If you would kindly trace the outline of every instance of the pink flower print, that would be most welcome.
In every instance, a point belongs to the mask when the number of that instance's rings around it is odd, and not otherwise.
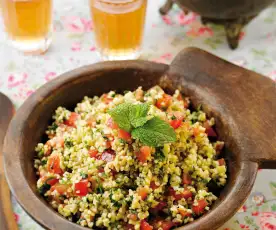
[[[16,87],[25,83],[28,77],[29,76],[25,73],[21,74],[13,74],[8,77],[8,88],[12,88]]]
[[[19,100],[24,100],[28,97],[33,93],[34,93],[34,90],[30,89],[27,85],[25,85],[20,88],[19,89],[18,93],[14,94],[14,97]]]
[[[195,22],[197,15],[195,13],[191,12],[186,15],[185,16],[184,12],[181,12],[178,16],[177,18],[178,20],[179,25],[188,25],[194,22]]]
[[[276,70],[272,71],[271,74],[270,72],[268,76],[273,80],[276,81]]]
[[[173,23],[171,19],[168,15],[163,15],[165,16],[162,16],[163,21],[168,25],[172,25]]]
[[[246,212],[247,208],[244,204],[238,211],[239,213],[244,212]]]
[[[78,42],[74,42],[71,47],[71,50],[74,51],[80,51],[81,49],[81,44]]]
[[[263,194],[259,192],[256,192],[254,193],[250,196],[251,198],[252,203],[258,206],[260,206],[264,203],[265,199],[264,195]]]
[[[17,224],[19,222],[19,218],[20,218],[18,214],[14,213],[14,218]]]
[[[239,40],[242,40],[245,36],[245,32],[243,31],[241,31],[239,36]]]
[[[96,51],[96,47],[95,46],[91,46],[91,48],[89,50],[92,52]]]
[[[264,230],[276,230],[276,213],[274,212],[264,212],[260,214],[258,220],[259,222],[259,226],[261,226],[261,229]]]
[[[249,229],[249,226],[242,224],[240,224],[241,229]]]
[[[250,214],[253,216],[258,216],[259,214],[259,212],[257,211],[253,212]]]
[[[170,53],[166,53],[162,55],[158,58],[152,60],[154,61],[154,62],[166,64],[171,60],[173,55]]]
[[[45,76],[45,78],[46,82],[47,82],[55,78],[56,77],[56,73],[54,72],[48,72]]]
[[[202,35],[206,34],[210,36],[213,36],[213,30],[211,28],[207,27],[204,26],[204,27],[199,28],[198,31],[199,35]]]
[[[69,32],[76,33],[83,33],[88,32],[92,30],[92,22],[93,21],[82,18],[74,16],[65,16],[67,17],[63,17],[64,26]]]

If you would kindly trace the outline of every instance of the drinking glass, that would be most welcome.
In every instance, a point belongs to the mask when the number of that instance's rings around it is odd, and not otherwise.
[[[98,52],[99,52],[101,57],[105,60],[115,60],[136,59],[140,54],[144,30],[146,6],[147,6],[147,0],[90,0],[90,7],[94,29],[95,38]]]
[[[4,21],[4,25],[9,39],[12,45],[19,50],[25,53],[36,54],[44,53],[48,48],[51,43],[52,39],[52,0],[0,0],[0,4],[2,7],[2,13]]]

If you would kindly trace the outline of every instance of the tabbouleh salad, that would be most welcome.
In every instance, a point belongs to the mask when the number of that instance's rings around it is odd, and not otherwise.
[[[72,112],[62,107],[58,107],[53,117],[53,122],[46,132],[48,139],[46,143],[39,143],[36,148],[37,155],[33,163],[39,177],[37,184],[37,188],[40,194],[65,218],[80,225],[95,229],[114,229],[169,230],[193,221],[208,211],[217,198],[210,190],[209,184],[213,183],[222,188],[226,182],[226,165],[224,159],[219,156],[225,143],[217,140],[217,134],[213,128],[214,118],[207,119],[205,113],[199,108],[194,110],[190,108],[189,98],[183,97],[177,89],[172,96],[165,93],[158,85],[145,91],[140,87],[132,92],[128,91],[121,94],[112,91],[99,97],[85,97]]]

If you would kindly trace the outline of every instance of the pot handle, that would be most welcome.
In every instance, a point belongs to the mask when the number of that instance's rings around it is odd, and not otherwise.
[[[270,79],[264,76],[232,64],[218,57],[197,48],[192,47],[185,49],[179,53],[173,61],[167,74],[167,82],[169,82],[181,90],[185,94],[191,97],[192,102],[196,105],[201,104],[204,110],[210,116],[214,116],[216,120],[216,125],[220,137],[233,151],[237,151],[240,160],[245,161],[257,162],[260,168],[271,168],[276,169],[276,84]]]

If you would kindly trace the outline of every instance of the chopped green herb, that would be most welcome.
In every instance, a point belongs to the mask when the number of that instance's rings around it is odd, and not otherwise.
[[[97,190],[97,193],[103,194],[104,193],[104,189],[103,189],[102,185],[99,185],[96,190]]]
[[[80,174],[83,179],[84,179],[88,178],[88,174],[81,172]]]
[[[48,130],[51,131],[57,131],[55,130],[59,127],[58,126],[54,121],[51,126],[48,127]]]
[[[109,197],[114,206],[118,208],[121,207],[121,204],[117,201],[112,198],[113,194],[114,193],[110,193]]]
[[[47,160],[45,159],[41,161],[41,165],[46,165],[47,164]]]
[[[64,143],[65,147],[70,148],[74,146],[73,142],[71,140],[65,139]]]
[[[39,193],[44,196],[44,195],[51,187],[52,186],[46,183],[44,183],[38,190]]]
[[[161,151],[156,151],[154,155],[154,158],[157,160],[163,161],[165,158],[165,157],[164,153],[160,150]]]
[[[175,115],[173,115],[171,119],[174,120],[176,120],[177,119]]]

